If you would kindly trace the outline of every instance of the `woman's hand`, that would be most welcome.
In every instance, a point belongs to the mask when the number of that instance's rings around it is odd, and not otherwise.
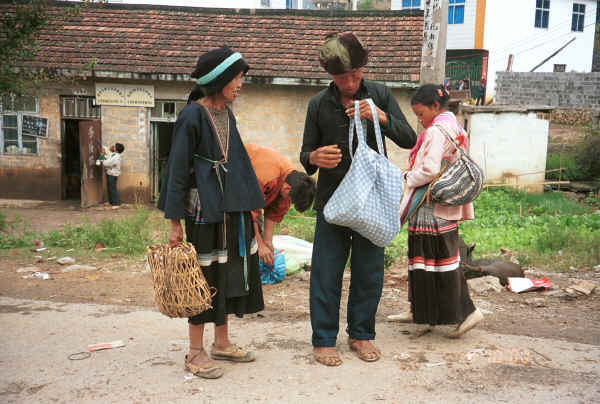
[[[373,117],[371,109],[367,101],[365,100],[359,100],[359,113],[361,119],[366,118],[373,122]],[[388,123],[387,114],[374,104],[378,119],[381,126],[387,126]],[[355,111],[354,103],[353,103],[346,106],[346,115],[353,119]]]
[[[175,247],[180,244],[183,240],[183,230],[181,224],[179,220],[173,220],[172,218],[171,223],[171,230],[169,235],[168,244],[169,247]]]
[[[258,240],[257,239],[258,245],[258,251],[259,257],[263,262],[264,263],[269,266],[272,266],[274,261],[274,251],[272,247],[263,242],[258,242]]]

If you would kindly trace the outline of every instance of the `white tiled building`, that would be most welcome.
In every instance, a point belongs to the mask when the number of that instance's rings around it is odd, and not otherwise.
[[[449,16],[447,50],[489,50],[487,82],[488,97],[494,94],[495,71],[505,71],[508,65],[509,55],[513,55],[512,71],[530,71],[572,39],[576,38],[558,54],[537,68],[536,72],[568,71],[591,72],[596,18],[597,0],[449,0]],[[392,0],[392,9],[422,8],[426,0]]]

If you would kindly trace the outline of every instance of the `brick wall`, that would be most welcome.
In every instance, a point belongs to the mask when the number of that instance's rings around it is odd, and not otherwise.
[[[150,162],[152,157],[150,146],[148,112],[147,108],[141,107],[101,106],[102,145],[111,145],[118,142],[124,144],[125,150],[122,155],[121,174],[118,181],[118,186],[121,199],[126,202],[133,202],[137,200],[146,201],[150,199],[150,183],[151,179]]]
[[[49,200],[61,199],[61,138],[60,111],[58,103],[58,90],[48,89],[38,94],[39,116],[48,117],[48,138],[39,138],[39,155],[15,155],[5,154],[0,156],[0,197],[7,198]]]
[[[533,105],[548,105],[564,109],[585,109],[600,110],[600,72],[588,73],[556,73],[498,72],[496,84],[496,102],[500,104]]]
[[[301,145],[308,102],[323,87],[305,86],[273,86],[254,84],[245,84],[241,97],[234,103],[234,111],[243,140],[271,146],[279,150],[301,168],[298,158]],[[61,199],[61,128],[60,95],[69,95],[76,89],[87,94],[94,94],[93,83],[84,83],[71,86],[46,89],[39,94],[40,115],[49,119],[48,139],[40,139],[40,156],[14,156],[4,155],[0,157],[0,197],[11,198],[52,200]],[[122,170],[118,185],[121,197],[125,203],[140,200],[150,200],[153,176],[151,169],[153,156],[149,109],[140,107],[101,106],[101,129],[103,145],[109,145],[119,142],[125,146],[122,163]],[[160,100],[186,100],[192,85],[188,83],[160,83],[155,86],[155,99]],[[417,126],[416,118],[412,112],[409,101],[412,90],[393,88],[392,92],[413,128]],[[405,168],[408,152],[399,148],[388,139],[388,155],[395,164]]]

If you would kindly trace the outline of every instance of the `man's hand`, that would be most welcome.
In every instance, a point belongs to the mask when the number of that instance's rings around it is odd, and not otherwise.
[[[258,242],[258,251],[259,257],[263,262],[264,263],[269,266],[272,266],[274,262],[274,250],[265,243],[263,242]]]
[[[179,220],[171,220],[171,230],[169,235],[168,244],[169,247],[175,247],[180,244],[183,240],[183,230],[181,224]]]
[[[362,119],[364,118],[368,119],[373,122],[373,117],[371,109],[369,105],[366,100],[360,100],[359,107],[360,118]],[[381,126],[387,126],[388,122],[387,118],[387,114],[374,104],[378,119]],[[352,119],[354,118],[355,108],[353,103],[346,106],[347,107],[345,111],[347,116],[348,116]]]
[[[316,166],[320,168],[325,168],[329,169],[334,168],[339,164],[342,158],[342,154],[341,151],[337,145],[327,145],[319,148],[310,153],[309,160],[310,164]]]

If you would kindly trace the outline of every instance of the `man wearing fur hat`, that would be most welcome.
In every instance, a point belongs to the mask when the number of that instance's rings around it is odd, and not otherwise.
[[[339,326],[339,310],[343,273],[350,252],[351,278],[347,312],[347,323],[348,343],[351,349],[357,352],[360,359],[369,362],[378,360],[382,354],[371,342],[375,337],[375,317],[383,286],[384,249],[375,245],[365,238],[348,228],[327,223],[323,214],[324,207],[350,167],[351,160],[348,139],[350,117],[354,116],[354,100],[360,100],[360,116],[367,129],[367,144],[376,151],[377,149],[372,113],[365,99],[371,98],[376,106],[378,119],[384,136],[389,138],[400,147],[409,149],[415,144],[416,134],[407,122],[391,92],[385,85],[363,79],[363,69],[368,60],[368,53],[353,33],[334,33],[327,36],[320,50],[320,64],[332,77],[332,83],[309,101],[300,159],[309,176],[319,170],[314,208],[317,212],[310,283],[310,303],[313,351],[316,361],[328,366],[339,366],[343,362],[335,347]]]

